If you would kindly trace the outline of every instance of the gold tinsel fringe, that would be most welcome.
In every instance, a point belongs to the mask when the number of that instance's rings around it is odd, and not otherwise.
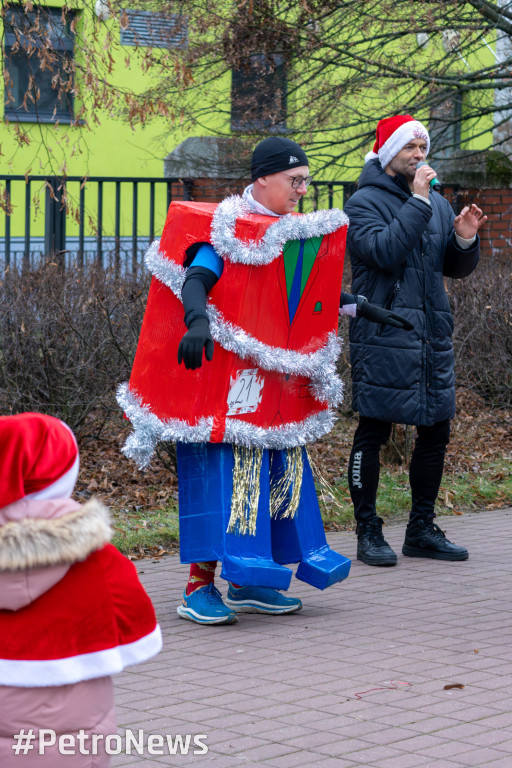
[[[316,463],[310,452],[306,450],[308,459],[318,491],[319,502],[322,502],[329,510],[332,506],[341,512],[345,512],[346,508],[340,501],[339,494],[334,485],[327,480],[324,475],[319,464]]]
[[[286,465],[283,475],[278,479],[274,478],[270,491],[270,512],[272,517],[278,517],[293,518],[297,511],[302,487],[303,463],[303,448],[299,446],[290,448],[286,452]]]
[[[236,532],[244,534],[256,535],[256,523],[260,492],[260,477],[263,449],[233,445],[234,462],[233,477],[233,487],[230,518],[227,530],[228,533]]]

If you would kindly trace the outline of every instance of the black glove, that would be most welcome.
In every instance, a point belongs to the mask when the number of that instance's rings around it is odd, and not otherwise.
[[[205,318],[200,317],[192,320],[187,331],[181,339],[178,349],[178,365],[183,361],[186,369],[193,370],[202,366],[203,348],[205,351],[205,356],[208,361],[212,360],[214,345],[210,332],[209,321]]]
[[[407,330],[412,330],[414,326],[406,319],[392,311],[370,303],[363,296],[357,296],[357,309],[356,313],[358,317],[362,317],[374,322],[382,324],[386,324]]]

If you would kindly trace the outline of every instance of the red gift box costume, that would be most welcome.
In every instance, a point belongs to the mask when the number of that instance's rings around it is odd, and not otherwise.
[[[336,335],[347,219],[341,211],[333,210],[277,218],[250,213],[242,199],[234,196],[218,204],[172,203],[159,247],[154,243],[145,260],[154,275],[130,381],[118,389],[118,400],[135,429],[122,450],[142,466],[147,464],[157,440],[177,440],[180,495],[180,549],[183,562],[223,560],[222,576],[236,583],[287,589],[292,572],[282,564],[301,561],[296,576],[322,589],[347,576],[351,562],[329,549],[326,543],[308,461],[303,446],[330,431],[334,421],[333,407],[341,401],[341,383],[334,366],[340,349]],[[210,292],[206,311],[216,348],[213,360],[194,372],[177,365],[177,349],[185,329],[180,292],[191,255],[200,242],[210,242],[224,261],[223,275]],[[284,497],[276,502],[271,493],[284,477]],[[234,446],[232,451],[213,450],[221,443]],[[288,448],[288,456],[268,456],[268,452],[285,453]]]
[[[161,649],[161,634],[151,602],[139,581],[134,566],[109,543],[111,531],[107,510],[94,498],[82,506],[69,498],[78,473],[78,448],[70,429],[57,419],[33,413],[0,418],[0,718],[0,762],[3,768],[19,766],[20,758],[12,751],[13,737],[21,728],[50,728],[59,733],[76,734],[79,730],[104,736],[116,733],[111,675],[130,665],[150,658]],[[62,765],[108,767],[108,755],[75,755],[73,760],[50,747],[40,756],[35,740],[34,749],[23,758],[24,765],[58,768]]]
[[[334,423],[332,408],[341,401],[341,383],[334,367],[340,349],[336,336],[347,220],[340,210],[326,210],[304,215],[292,215],[279,219],[247,213],[241,198],[233,197],[219,204],[172,202],[161,241],[152,247],[145,261],[154,275],[129,386],[119,388],[119,401],[136,430],[123,449],[143,467],[148,462],[157,440],[174,440],[190,442],[221,442],[266,448],[283,448],[306,444],[328,432]],[[211,291],[207,309],[212,335],[217,344],[214,359],[199,371],[187,371],[176,363],[176,349],[185,330],[180,292],[184,280],[187,251],[194,243],[211,242],[224,260],[224,274]],[[287,302],[286,247],[303,238],[316,238],[311,245],[311,272],[303,271],[304,289],[292,323],[289,318]],[[258,392],[257,402],[250,401],[245,412],[237,412],[236,399],[244,399],[243,371]]]

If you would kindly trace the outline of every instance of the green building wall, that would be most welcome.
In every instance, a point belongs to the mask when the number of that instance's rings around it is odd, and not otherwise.
[[[93,111],[85,89],[86,124],[72,125],[24,122],[21,114],[19,127],[26,136],[26,142],[19,145],[15,138],[13,125],[3,120],[0,126],[1,174],[62,175],[86,177],[95,176],[122,178],[134,176],[162,177],[164,157],[189,135],[199,135],[198,129],[185,131],[177,121],[171,129],[164,118],[154,118],[144,126],[139,124],[132,128],[124,117],[120,103],[110,109],[102,108]],[[150,86],[157,68],[143,71],[143,58],[148,49],[120,45],[120,17],[115,15],[105,22],[99,21],[94,14],[94,3],[77,0],[53,0],[44,5],[58,9],[65,5],[77,11],[75,60],[80,68],[86,65],[80,41],[84,39],[91,41],[93,30],[98,32],[97,55],[104,55],[108,33],[112,35],[111,51],[114,63],[107,79],[119,92],[130,91],[140,92]],[[484,149],[492,145],[492,114],[478,120],[465,119],[461,133],[461,149]],[[11,234],[15,236],[23,233],[25,181],[12,181],[11,186]],[[45,188],[42,182],[31,184],[31,234],[42,237],[44,230],[44,204]],[[356,179],[368,146],[355,153],[344,171],[334,166],[323,171],[320,178],[349,182]],[[104,189],[103,224],[105,232],[114,232],[115,184],[107,184]],[[68,189],[70,212],[67,223],[67,234],[74,237],[79,233],[76,212],[80,184],[69,182]],[[131,235],[132,190],[123,188],[121,234],[126,237]],[[461,72],[466,68],[473,69],[493,63],[492,52],[483,44],[471,60],[460,62]],[[229,134],[229,108],[220,119],[213,114],[208,126],[201,130],[202,135]],[[148,233],[149,188],[140,188],[139,195],[139,233]],[[163,185],[156,188],[155,209],[156,213],[155,232],[160,232],[166,213],[166,193]],[[86,191],[85,236],[94,236],[96,199]],[[229,74],[216,83],[216,100],[225,100],[229,107],[231,81]],[[373,94],[368,100],[368,113],[378,115],[379,104],[384,111],[387,101],[379,94]],[[463,102],[463,119],[469,114],[476,98],[485,98],[492,106],[492,93],[482,97],[471,97]],[[434,43],[419,56],[436,56],[436,47]],[[288,104],[290,116],[289,125],[293,132],[293,102]],[[0,235],[5,234],[5,216],[0,215]],[[340,196],[336,195],[335,205],[340,205]],[[427,115],[416,115],[420,119],[427,120]],[[199,91],[195,98],[204,98]]]

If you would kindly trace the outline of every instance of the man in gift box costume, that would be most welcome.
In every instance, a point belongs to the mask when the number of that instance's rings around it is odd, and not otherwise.
[[[286,613],[300,609],[301,601],[281,594],[289,587],[292,571],[285,565],[299,562],[296,577],[321,589],[347,578],[351,561],[330,549],[326,542],[306,445],[329,432],[334,422],[333,410],[341,399],[341,382],[334,367],[339,351],[337,330],[347,219],[340,210],[325,210],[303,215],[292,214],[311,181],[305,152],[291,140],[275,136],[259,143],[252,156],[252,183],[241,196],[229,197],[220,204],[172,202],[161,241],[152,245],[145,260],[154,275],[130,382],[119,389],[118,400],[135,429],[122,450],[142,466],[146,465],[158,440],[177,441],[181,560],[193,565],[178,614],[197,623],[233,623],[239,612]],[[212,581],[218,560],[222,561],[221,576],[230,582],[225,603]]]

